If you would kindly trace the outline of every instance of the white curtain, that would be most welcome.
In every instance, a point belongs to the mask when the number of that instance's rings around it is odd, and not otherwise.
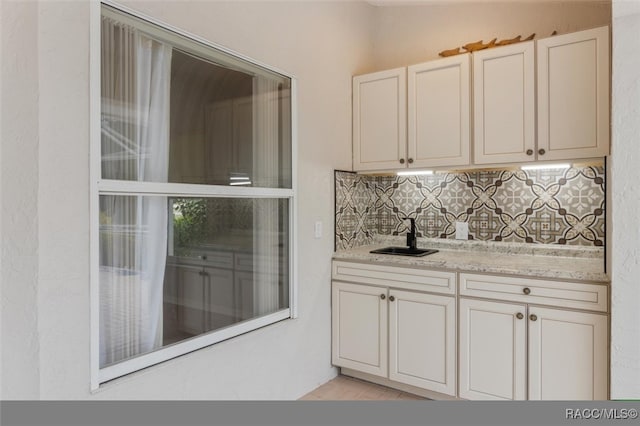
[[[162,347],[163,297],[163,285],[167,245],[167,197],[119,196],[101,196],[100,255],[100,363],[101,367]],[[133,29],[103,16],[102,23],[102,178],[109,179],[167,182],[169,157],[169,106],[172,47],[151,39]]]
[[[254,293],[254,316],[260,316],[277,311],[279,306],[280,261],[282,256],[280,244],[279,201],[275,199],[256,199],[254,203],[253,227],[254,233],[254,271],[253,275]],[[253,177],[254,185],[268,187],[279,187],[279,170],[281,166],[279,160],[280,121],[279,106],[279,85],[277,81],[257,75],[254,79],[254,116]]]

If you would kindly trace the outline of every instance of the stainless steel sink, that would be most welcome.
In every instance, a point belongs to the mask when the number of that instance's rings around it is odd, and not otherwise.
[[[409,247],[386,247],[384,248],[378,249],[370,251],[370,253],[381,254],[397,255],[406,256],[413,256],[415,257],[424,256],[438,252],[438,250],[430,249],[423,249],[419,248],[413,249]]]

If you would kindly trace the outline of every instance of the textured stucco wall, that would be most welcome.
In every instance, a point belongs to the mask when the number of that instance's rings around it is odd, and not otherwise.
[[[336,375],[330,361],[330,260],[333,249],[333,170],[351,165],[351,77],[370,60],[370,5],[364,3],[248,2],[130,2],[126,5],[153,17],[295,75],[298,80],[299,199],[299,318],[266,327],[109,383],[94,394],[90,393],[89,254],[89,2],[2,2],[2,68],[3,96],[2,163],[2,397],[8,399],[295,399]],[[326,230],[322,239],[313,238],[313,222],[323,220]]]
[[[39,107],[39,145],[38,168],[40,178],[38,189],[38,304],[40,359],[40,398],[80,398],[87,394],[86,375],[89,367],[88,346],[90,325],[89,320],[88,287],[89,265],[88,261],[89,239],[89,180],[88,175],[89,141],[88,53],[89,49],[89,4],[74,2],[41,2],[38,9]]]
[[[0,209],[0,258],[1,312],[2,320],[0,352],[2,356],[0,398],[33,399],[39,397],[39,344],[37,298],[38,290],[38,214],[37,195],[39,179],[38,160],[38,71],[37,4],[29,2],[0,2],[1,60],[1,104]]]
[[[612,301],[611,332],[611,395],[612,399],[640,398],[640,281],[640,220],[638,216],[640,209],[640,123],[640,29],[640,0],[615,0],[613,4],[612,111],[611,197],[612,201],[611,236],[609,247],[611,252]]]

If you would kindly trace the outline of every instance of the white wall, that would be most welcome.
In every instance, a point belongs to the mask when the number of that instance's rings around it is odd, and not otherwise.
[[[611,253],[612,300],[611,331],[611,398],[616,399],[640,398],[640,281],[640,220],[638,216],[640,209],[640,126],[640,35],[640,0],[614,0],[613,7],[612,105],[612,148],[610,181],[612,190],[611,198],[612,226],[609,246]]]
[[[443,3],[415,6],[378,7],[375,13],[374,50],[375,60],[373,66],[378,70],[398,67],[419,63],[437,58],[440,51],[451,49],[483,39],[485,43],[494,38],[507,39],[520,35],[524,38],[535,32],[537,38],[549,37],[554,30],[564,33],[610,24],[611,12],[611,1],[539,1],[463,2]]]
[[[1,377],[0,398],[33,399],[39,396],[39,344],[37,311],[38,247],[38,145],[38,78],[37,31],[24,31],[24,28],[37,28],[37,7],[36,3],[0,2],[1,73],[0,88],[1,97],[0,132],[1,149],[0,162],[0,226],[1,336]]]
[[[299,319],[282,322],[112,382],[92,396],[89,391],[89,215],[89,3],[47,2],[24,5],[2,2],[3,61],[2,66],[3,91],[3,115],[2,143],[2,301],[3,331],[2,398],[81,399],[289,399],[298,397],[336,375],[330,364],[330,259],[333,248],[333,168],[350,168],[351,146],[351,77],[357,70],[367,67],[370,56],[370,6],[362,3],[131,2],[127,5],[153,17],[291,73],[298,77],[299,203]],[[313,221],[324,221],[325,237],[313,239]]]

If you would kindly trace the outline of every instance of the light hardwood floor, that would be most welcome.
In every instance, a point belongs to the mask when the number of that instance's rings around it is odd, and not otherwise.
[[[387,387],[340,375],[334,379],[324,384],[299,399],[301,400],[393,400],[424,400],[425,398]]]

